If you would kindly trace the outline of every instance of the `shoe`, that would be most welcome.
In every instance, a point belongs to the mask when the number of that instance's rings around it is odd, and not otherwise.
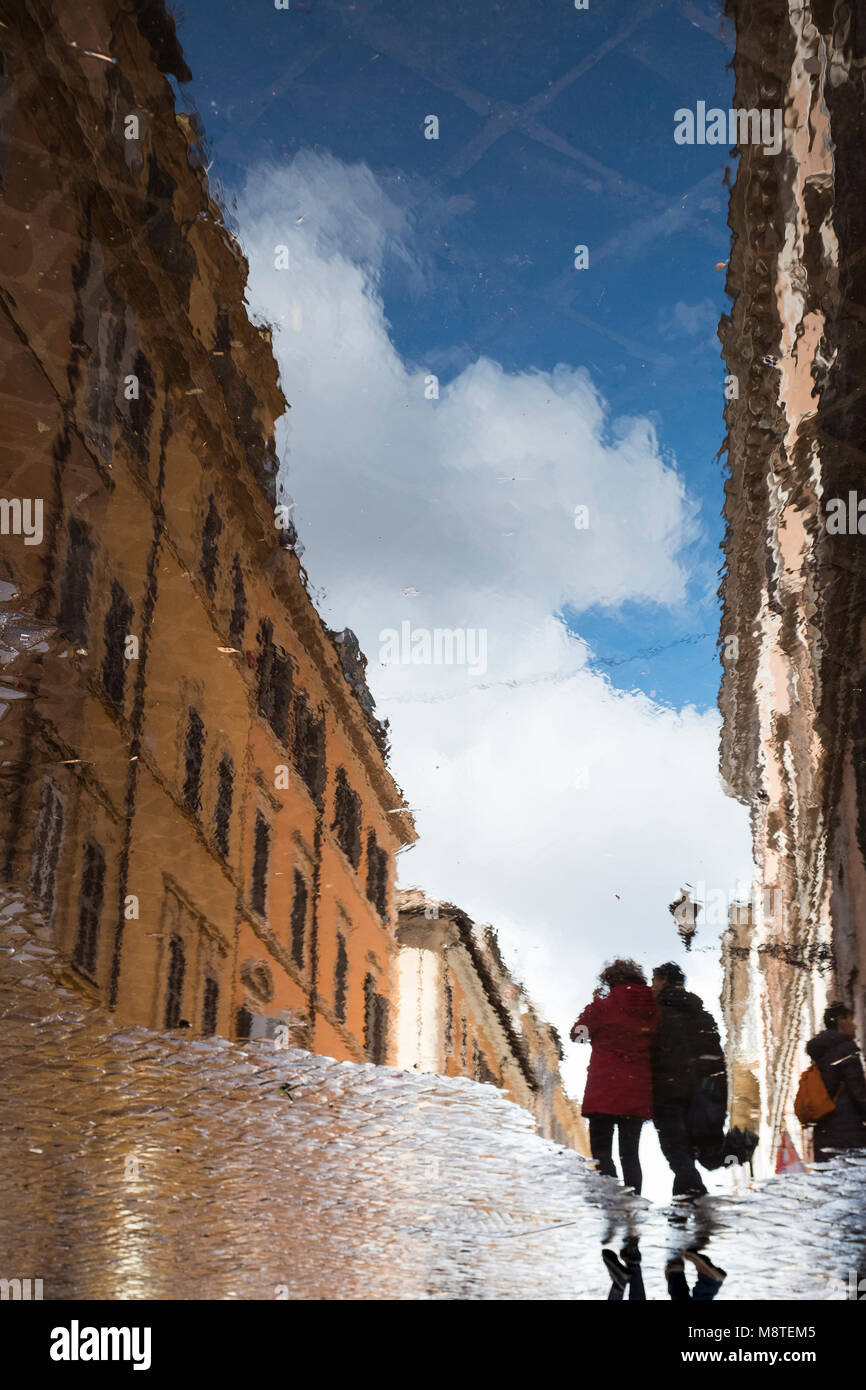
[[[666,1279],[675,1273],[684,1273],[684,1262],[682,1258],[678,1257],[674,1257],[667,1262],[664,1271]]]
[[[624,1290],[629,1282],[629,1271],[620,1261],[614,1251],[610,1249],[603,1249],[602,1257],[613,1284],[620,1290]]]
[[[641,1264],[641,1259],[638,1237],[632,1237],[627,1239],[620,1251],[620,1258],[627,1266],[633,1264]]]
[[[684,1252],[684,1256],[692,1263],[699,1274],[703,1275],[716,1283],[721,1284],[727,1277],[726,1271],[714,1265],[707,1256],[696,1250],[690,1249]]]

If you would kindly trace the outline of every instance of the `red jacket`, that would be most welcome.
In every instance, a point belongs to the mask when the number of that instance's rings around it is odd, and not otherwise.
[[[594,1000],[583,1011],[576,1023],[588,1028],[592,1049],[583,1103],[583,1113],[651,1118],[652,1112],[652,1088],[650,1051],[658,1020],[658,1011],[649,986],[628,983],[614,986],[607,997]]]

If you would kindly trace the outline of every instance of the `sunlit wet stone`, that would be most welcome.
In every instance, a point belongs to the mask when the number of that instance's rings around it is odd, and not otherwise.
[[[594,1174],[585,1158],[536,1137],[530,1116],[488,1087],[473,1082],[338,1062],[260,1041],[239,1046],[218,1038],[198,1043],[140,1028],[112,1029],[111,1018],[57,985],[54,956],[20,902],[0,912],[0,1039],[5,1101],[0,1153],[5,1180],[0,1191],[0,1246],[14,1265],[3,1276],[43,1278],[45,1298],[316,1298],[599,1299],[609,1290],[600,1255],[603,1242],[618,1249],[629,1230],[639,1235],[648,1297],[666,1298],[663,1268],[669,1254],[703,1238],[713,1261],[729,1271],[720,1299],[844,1299],[854,1273],[866,1263],[866,1153],[806,1175],[781,1178],[682,1210],[653,1208]]]

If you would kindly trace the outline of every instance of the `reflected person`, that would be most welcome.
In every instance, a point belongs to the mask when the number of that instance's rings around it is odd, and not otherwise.
[[[824,1030],[806,1044],[806,1052],[817,1067],[834,1108],[815,1123],[813,1146],[815,1162],[825,1162],[841,1152],[866,1146],[866,1083],[861,1057],[855,1041],[856,1031],[852,1010],[844,1004],[836,1002],[829,1005],[823,1014]]]
[[[652,1115],[652,1090],[650,1050],[657,1023],[657,1009],[641,967],[631,959],[617,959],[603,968],[592,1000],[572,1026],[570,1037],[575,1042],[584,1029],[592,1048],[582,1110],[588,1122],[591,1152],[601,1174],[617,1177],[612,1150],[615,1129],[618,1134],[618,1146],[624,1184],[639,1194],[643,1183],[639,1157],[639,1144],[642,1125]]]

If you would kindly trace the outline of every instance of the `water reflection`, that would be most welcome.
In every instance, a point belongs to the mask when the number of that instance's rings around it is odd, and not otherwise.
[[[536,1137],[530,1117],[487,1085],[340,1062],[259,1041],[241,1047],[218,1038],[195,1043],[140,1028],[124,1030],[57,983],[53,949],[22,925],[23,917],[6,904],[0,945],[0,1047],[6,1083],[7,1119],[0,1142],[5,1183],[0,1196],[0,1241],[17,1265],[5,1275],[44,1278],[46,1298],[607,1298],[612,1282],[599,1250],[638,1252],[646,1298],[668,1298],[665,1270],[678,1257],[692,1278],[696,1252],[731,1272],[718,1297],[846,1298],[850,1280],[863,1270],[866,1155],[853,1153],[808,1175],[779,1178],[726,1195],[657,1208],[595,1172],[587,1159]]]

